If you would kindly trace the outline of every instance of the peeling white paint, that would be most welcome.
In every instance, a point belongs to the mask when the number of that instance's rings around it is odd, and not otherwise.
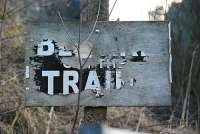
[[[89,90],[96,89],[96,91],[99,87],[100,89],[100,84],[96,71],[90,71],[88,77],[85,88],[85,90]]]
[[[54,93],[53,94],[54,88],[54,77],[55,77],[60,75],[59,71],[42,71],[42,76],[47,76],[48,78],[48,93],[49,95],[53,95]]]
[[[100,59],[100,68],[103,68],[103,59]]]
[[[38,43],[37,55],[42,56],[49,56],[53,54],[54,52],[54,43],[53,45],[52,41],[48,40],[46,41],[42,41],[39,45]],[[47,50],[44,50],[45,45],[47,48]]]
[[[120,89],[122,86],[122,80],[121,77],[122,79],[122,74],[120,70],[117,70],[116,73],[116,89]]]
[[[27,80],[30,76],[30,67],[28,66],[26,66],[25,77]]]
[[[111,71],[106,71],[106,89],[109,90],[111,89]]]
[[[66,50],[65,47],[61,46],[59,47],[59,51],[58,55],[61,56],[65,57],[69,57],[73,56],[73,55],[72,51]]]

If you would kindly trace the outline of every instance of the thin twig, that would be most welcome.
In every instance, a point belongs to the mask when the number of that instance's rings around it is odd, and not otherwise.
[[[51,107],[49,114],[49,118],[47,127],[46,132],[46,134],[49,134],[50,130],[50,126],[52,122],[52,119],[54,111],[54,107]]]
[[[138,122],[136,129],[136,132],[138,132],[141,124],[142,118],[144,115],[144,108],[142,108],[141,111]]]
[[[9,101],[7,100],[3,102],[0,102],[0,105],[7,105],[9,103],[13,103],[15,99],[20,99],[18,98],[14,98],[12,97],[13,100],[11,101],[10,99]]]
[[[114,4],[113,5],[109,14],[109,18],[110,17],[114,9],[117,2],[117,0],[115,0]]]
[[[79,26],[79,40],[77,49],[78,53],[79,64],[80,70],[80,74],[79,89],[78,98],[77,102],[77,106],[76,113],[75,113],[73,125],[71,131],[72,134],[74,133],[76,124],[77,121],[80,108],[80,98],[82,86],[83,69],[84,66],[88,60],[92,52],[94,47],[91,49],[89,54],[86,59],[84,63],[82,64],[80,49],[81,41],[81,21],[80,19]],[[88,41],[91,37],[91,36],[93,33],[97,23],[100,11],[101,4],[101,0],[99,0],[99,5],[96,19],[94,24],[92,30],[86,40],[85,40],[82,42]],[[62,22],[64,25],[63,21]]]
[[[71,134],[73,134],[75,129],[76,124],[78,117],[80,106],[80,97],[81,93],[82,81],[82,73],[83,69],[82,71],[82,65],[80,51],[80,46],[81,40],[80,42],[81,38],[80,40],[81,36],[81,22],[79,22],[79,34],[78,49],[77,48],[78,54],[79,64],[80,70],[80,74],[79,89],[78,96],[77,105],[76,112],[74,118],[73,126],[72,127]]]
[[[81,54],[80,52],[81,38],[81,22],[79,22],[79,35],[78,48],[77,53],[78,51],[78,55],[80,70],[82,66]]]
[[[192,74],[193,71],[194,59],[196,55],[196,52],[198,48],[198,44],[197,46],[194,50],[192,55],[192,59],[190,67],[190,69],[188,77],[188,81],[187,86],[186,93],[183,105],[182,113],[181,117],[181,121],[180,125],[183,125],[185,122],[186,113],[188,100],[191,90],[192,75],[193,73]]]
[[[26,107],[22,106],[17,108],[4,112],[2,112],[1,111],[0,116],[4,116],[11,113],[23,110],[23,109]]]
[[[2,39],[3,27],[5,19],[6,10],[7,6],[7,0],[4,1],[3,13],[1,17],[1,21],[0,34],[0,60],[2,57],[1,55],[2,51]]]
[[[73,43],[74,47],[77,48],[78,44],[76,41],[74,41],[70,35],[70,33],[68,32],[63,20],[62,15],[61,17],[60,11],[58,11],[58,15],[60,19],[64,29],[67,35],[67,39],[72,43]]]
[[[95,47],[93,46],[90,51],[85,61],[83,62],[82,67],[83,69],[85,65],[89,59],[89,58],[91,55]]]
[[[17,13],[21,12],[22,11],[28,7],[29,7],[36,1],[32,2],[28,3],[30,4],[25,5],[20,8],[16,9],[18,8],[13,9],[9,11],[8,10],[7,17],[8,18],[9,18]]]
[[[14,126],[20,115],[19,111],[18,113],[17,111],[14,119],[15,120],[13,120],[11,125],[9,129],[9,133],[13,133],[13,130]]]
[[[11,9],[11,10],[7,12],[7,18],[9,18],[17,13],[18,13],[31,6],[36,2],[34,1],[30,2],[29,3],[25,5],[20,8],[16,9],[18,8]],[[43,4],[47,4],[45,3],[41,3],[43,2],[39,3],[41,7]]]
[[[100,12],[101,4],[101,0],[99,0],[99,3],[98,10],[95,22],[91,31],[87,38],[83,41],[85,42],[86,41],[89,41],[96,27],[96,23],[97,24]]]
[[[4,5],[2,17],[2,20],[6,19],[4,18],[6,13],[7,4],[7,0],[5,0]]]

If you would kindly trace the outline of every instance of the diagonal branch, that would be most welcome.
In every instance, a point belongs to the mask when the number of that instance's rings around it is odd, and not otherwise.
[[[11,10],[7,12],[7,18],[9,18],[17,13],[22,11],[28,7],[29,7],[35,2],[30,2],[30,3],[23,6],[19,8],[15,7],[17,8],[11,9]]]
[[[18,13],[31,6],[35,3],[35,1],[31,1],[33,2],[29,2],[28,4],[21,6],[23,7],[17,8],[11,9],[11,10],[7,12],[7,18],[9,18],[17,13]],[[45,6],[44,4],[50,4],[48,3],[44,3],[47,1],[43,2],[38,3],[40,4],[40,7]]]
[[[58,15],[61,21],[63,27],[67,35],[67,39],[72,43],[74,47],[78,49],[77,45],[78,47],[78,43],[72,39],[71,35],[70,37],[70,32],[68,32],[63,20],[62,15],[61,17],[60,11],[58,11]]]
[[[82,67],[83,69],[85,65],[89,59],[90,55],[91,57],[92,51],[93,51],[95,47],[93,46],[88,55],[85,61],[83,62]]]
[[[114,4],[113,5],[109,14],[109,18],[110,17],[114,9],[117,2],[117,0],[115,0]]]
[[[197,45],[193,52],[192,57],[192,59],[189,72],[187,85],[185,99],[184,100],[182,112],[181,119],[181,125],[183,125],[185,123],[186,113],[188,101],[190,95],[191,89],[192,80],[192,76],[193,72],[192,74],[193,71],[194,61],[196,54],[196,52],[199,47],[198,45]]]
[[[4,112],[2,112],[1,111],[0,116],[4,116],[11,113],[23,110],[25,107],[24,106],[20,106],[20,107]]]
[[[84,41],[89,41],[92,35],[93,34],[97,24],[100,12],[101,6],[101,0],[99,0],[99,2],[97,14],[95,22],[91,31],[88,36]]]

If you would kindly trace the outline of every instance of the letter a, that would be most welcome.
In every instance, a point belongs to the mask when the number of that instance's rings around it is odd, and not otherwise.
[[[90,71],[89,74],[88,78],[86,83],[85,90],[91,89],[95,89],[100,88],[100,83],[98,78],[97,75],[96,71]]]

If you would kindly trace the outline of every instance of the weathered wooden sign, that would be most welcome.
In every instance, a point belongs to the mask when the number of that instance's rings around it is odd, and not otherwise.
[[[94,23],[86,23],[81,25],[80,45],[79,50],[82,63],[86,62],[83,69],[80,73],[79,64],[79,56],[77,48],[79,38],[78,27],[78,23],[74,22],[66,22],[65,28],[61,25],[53,23],[33,24],[29,25],[27,29],[30,29],[26,45],[26,106],[57,106],[76,105],[78,97],[78,93],[80,92],[80,104],[86,106],[165,106],[171,104],[171,88],[170,84],[171,80],[171,69],[169,25],[167,22],[98,22],[95,28],[92,27]],[[80,74],[83,74],[81,79]]]

